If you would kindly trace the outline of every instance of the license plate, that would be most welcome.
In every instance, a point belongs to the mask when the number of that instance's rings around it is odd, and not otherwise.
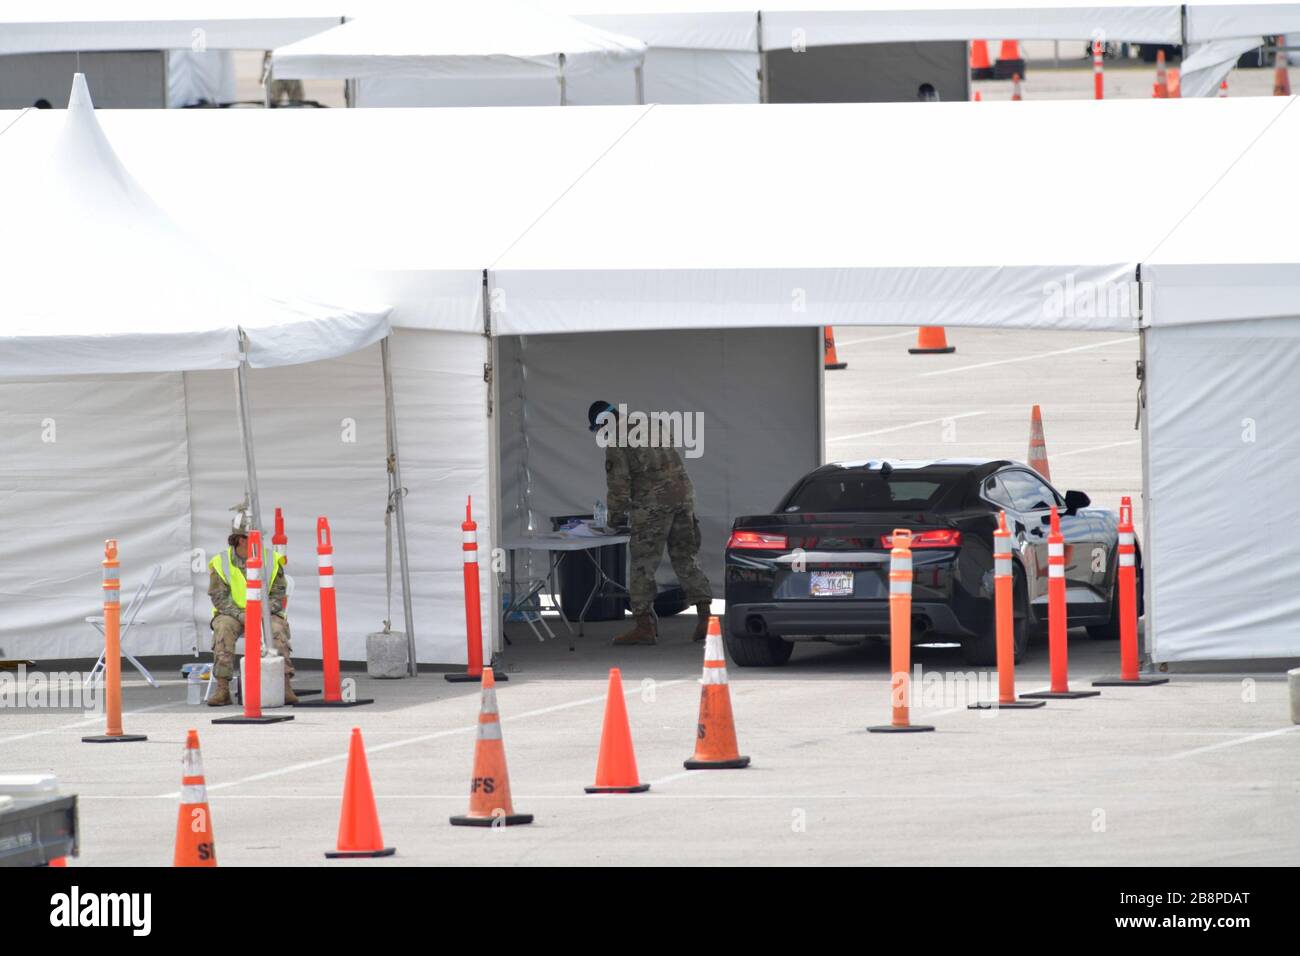
[[[837,597],[852,596],[854,592],[853,579],[853,572],[849,571],[819,572],[810,572],[810,596],[817,597]]]

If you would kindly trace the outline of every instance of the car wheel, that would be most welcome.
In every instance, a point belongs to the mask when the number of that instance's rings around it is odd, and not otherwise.
[[[1095,640],[1103,640],[1112,641],[1120,639],[1120,624],[1118,574],[1116,574],[1112,583],[1109,620],[1103,624],[1086,625],[1086,629],[1089,637]]]
[[[1023,573],[1017,567],[1013,579],[1013,629],[1014,663],[1020,663],[1028,649],[1030,628],[1027,617],[1027,593]],[[988,624],[982,633],[963,642],[963,657],[968,664],[983,666],[995,666],[997,662],[996,617],[990,613]]]
[[[787,663],[793,651],[793,644],[780,638],[748,635],[742,636],[733,635],[727,628],[724,639],[727,655],[739,667],[770,667],[781,666]]]

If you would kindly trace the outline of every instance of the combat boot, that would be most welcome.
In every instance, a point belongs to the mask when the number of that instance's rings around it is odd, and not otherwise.
[[[291,687],[291,679],[289,675],[285,675],[284,682],[284,700],[286,704],[292,705],[298,703],[299,699]]]
[[[617,645],[652,645],[656,643],[656,630],[654,621],[650,614],[636,615],[634,627],[613,639],[612,644]]]
[[[230,694],[228,678],[214,678],[216,682],[216,690],[209,697],[207,702],[208,706],[224,706],[231,705],[233,702]]]
[[[708,626],[711,613],[711,602],[698,602],[696,606],[698,617],[697,624],[693,636],[693,641],[701,641],[706,638],[708,631]]]

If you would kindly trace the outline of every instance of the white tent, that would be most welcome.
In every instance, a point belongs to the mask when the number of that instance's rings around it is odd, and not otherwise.
[[[1255,528],[1259,502],[1279,499],[1300,459],[1279,423],[1291,405],[1269,401],[1267,387],[1294,404],[1293,317],[1300,314],[1300,258],[1267,218],[1258,239],[1238,240],[1234,217],[1270,202],[1300,139],[1292,98],[1213,100],[767,107],[623,107],[559,110],[116,113],[103,119],[114,144],[170,214],[243,248],[249,262],[275,257],[280,273],[332,297],[376,292],[395,304],[397,393],[410,495],[417,619],[436,618],[433,634],[421,633],[422,660],[461,661],[458,526],[467,492],[485,512],[480,538],[498,543],[523,521],[587,509],[602,489],[598,462],[581,425],[587,402],[625,386],[636,399],[677,390],[719,426],[719,442],[690,467],[703,503],[710,553],[730,515],[771,505],[772,490],[817,461],[821,448],[819,325],[922,324],[1134,331],[1147,342],[1146,548],[1150,649],[1159,661],[1296,655],[1300,642],[1284,625],[1287,603],[1249,583],[1249,596],[1228,601],[1221,591],[1241,578],[1220,574],[1224,555],[1246,568],[1254,547],[1280,582],[1300,563],[1288,536],[1230,538],[1233,527]],[[270,466],[274,500],[299,507],[353,490],[350,450],[333,453],[339,466],[300,487],[306,460],[329,451],[297,432],[322,433],[355,405],[360,368],[326,363],[327,379],[264,370],[288,449]],[[357,657],[359,630],[383,612],[377,547],[356,545],[362,567],[339,578],[346,656]],[[1061,148],[1091,129],[1119,142],[1159,141],[1182,161],[1151,176],[1141,152]],[[1249,495],[1223,495],[1223,468],[1200,466],[1228,423],[1250,459],[1222,449],[1223,461],[1247,469]],[[221,442],[193,427],[194,491],[208,488]],[[1124,230],[1099,217],[1059,218],[1082,189],[1125,213]],[[260,157],[270,152],[303,171],[295,182],[267,182]],[[0,136],[31,135],[51,121],[37,113]],[[1003,143],[1018,159],[963,147],[976,138]],[[313,388],[326,390],[330,411],[311,419]],[[963,176],[953,178],[942,157],[963,149]],[[191,402],[204,390],[201,371],[185,378]],[[270,226],[253,241],[246,231],[254,212]],[[763,381],[788,384],[776,400]],[[776,468],[770,448],[789,442]]]
[[[377,9],[329,30],[273,51],[272,74],[281,79],[337,79],[354,81],[351,100],[357,106],[542,105],[597,102],[630,103],[641,102],[641,69],[646,47],[640,40],[611,33],[517,0],[484,0],[475,3]]]

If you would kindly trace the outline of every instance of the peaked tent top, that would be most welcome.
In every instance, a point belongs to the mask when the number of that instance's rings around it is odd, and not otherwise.
[[[6,279],[0,283],[0,375],[49,375],[106,372],[153,372],[237,367],[241,358],[241,334],[245,339],[249,364],[259,367],[298,364],[351,353],[388,334],[387,310],[357,311],[310,302],[273,298],[216,258],[167,218],[122,165],[99,125],[83,75],[77,73],[61,131],[51,141],[6,135],[22,125],[22,115],[0,133],[0,154],[6,170],[4,189],[5,229],[0,232],[0,260],[6,264]]]
[[[548,12],[531,3],[514,0],[476,0],[471,4],[450,4],[414,7],[380,6],[347,23],[273,51],[273,74],[282,78],[319,79],[382,77],[420,79],[493,78],[511,79],[555,75],[562,59],[565,74],[578,74],[621,63],[632,69],[643,61],[647,46],[641,40],[612,33],[557,13]]]

